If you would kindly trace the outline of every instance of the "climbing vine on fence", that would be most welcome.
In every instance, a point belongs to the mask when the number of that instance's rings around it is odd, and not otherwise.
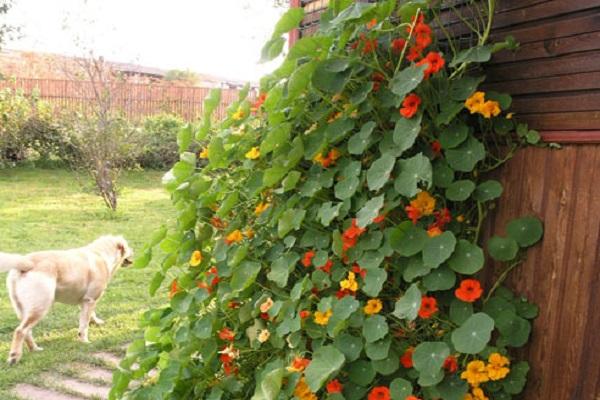
[[[178,213],[176,225],[158,230],[136,261],[136,267],[146,267],[153,258],[160,264],[150,284],[150,291],[170,294],[168,303],[145,313],[142,323],[144,337],[133,341],[114,379],[112,398],[143,399],[389,399],[400,400],[433,399],[456,400],[509,399],[523,391],[529,367],[526,361],[515,357],[513,350],[526,344],[538,308],[501,285],[508,272],[523,260],[526,249],[540,240],[543,230],[540,220],[528,215],[508,223],[505,236],[495,236],[482,244],[482,221],[504,188],[485,174],[503,164],[520,146],[539,141],[539,135],[511,117],[511,96],[480,89],[484,79],[479,64],[488,61],[493,53],[514,45],[513,40],[488,44],[491,16],[481,22],[472,47],[460,49],[439,25],[439,10],[423,1],[401,3],[390,0],[372,4],[332,1],[315,36],[302,38],[288,51],[280,67],[261,81],[261,94],[255,102],[242,93],[225,120],[214,123],[210,115],[219,103],[218,90],[206,98],[202,123],[182,129],[178,137],[180,159],[163,180]],[[282,53],[285,34],[303,19],[302,9],[291,9],[281,18],[261,55],[267,61]],[[485,288],[476,276],[485,266],[484,250],[502,266],[497,283]],[[187,151],[194,141],[205,147],[197,154]],[[492,16],[494,2],[489,0],[486,12]]]

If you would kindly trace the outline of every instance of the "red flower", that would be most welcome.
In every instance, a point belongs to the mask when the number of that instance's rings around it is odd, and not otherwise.
[[[391,45],[392,49],[395,53],[400,53],[404,48],[406,44],[406,40],[402,38],[398,38],[393,40]]]
[[[268,313],[260,313],[259,315],[261,319],[265,320],[269,320],[270,318]]]
[[[305,267],[309,267],[311,264],[314,257],[316,253],[312,250],[310,250],[305,253],[303,258],[302,261],[302,265]]]
[[[222,363],[230,363],[232,360],[231,356],[230,356],[227,354],[220,354],[219,358]]]
[[[422,49],[417,46],[412,46],[414,47],[410,47],[407,55],[406,56],[407,59],[412,62],[416,60],[422,56]]]
[[[412,224],[416,224],[417,222],[421,217],[421,213],[420,209],[417,208],[410,205],[409,205],[404,208],[407,213],[408,218],[414,223]]]
[[[444,229],[445,225],[451,222],[452,218],[450,212],[447,208],[443,208],[442,210],[434,212],[434,213],[436,220],[434,224],[435,225],[441,229]]]
[[[436,157],[441,155],[441,144],[439,140],[434,140],[431,144],[431,149],[434,154]]]
[[[357,264],[355,263],[352,267],[352,272],[353,272],[360,275],[359,276],[363,279],[365,279],[367,272],[367,270],[362,268]]]
[[[415,40],[415,47],[417,47],[421,50],[423,50],[429,46],[432,42],[431,36],[426,34],[420,34],[422,35],[417,34]]]
[[[356,219],[352,219],[351,226],[344,231],[343,236],[343,237],[348,238],[356,238],[363,234],[364,233],[366,229],[358,227]]]
[[[457,371],[458,370],[458,366],[457,359],[453,356],[448,356],[445,360],[443,364],[443,369],[446,369],[448,372],[453,373]]]
[[[229,341],[233,341],[235,337],[235,333],[228,328],[227,327],[223,327],[219,332],[218,335],[221,340]]]
[[[256,113],[266,100],[267,96],[267,93],[261,93],[257,99],[252,105],[251,110],[254,113]]]
[[[421,21],[416,24],[413,32],[416,37],[420,37],[419,36],[423,37],[427,36],[431,36],[432,31],[430,26],[425,23]]]
[[[384,386],[377,386],[379,387],[374,387],[370,392],[368,396],[368,400],[390,400],[391,398],[389,388]]]
[[[480,298],[483,292],[479,281],[475,279],[466,279],[460,282],[460,286],[455,290],[455,294],[458,299],[462,301],[471,303],[475,301]]]
[[[381,82],[385,80],[385,76],[381,73],[377,71],[372,74],[372,80],[376,82]]]
[[[386,217],[386,214],[381,214],[373,219],[373,223],[380,223],[384,221]]]
[[[329,274],[331,273],[331,268],[333,265],[333,263],[329,258],[326,263],[324,265],[317,268]]]
[[[301,319],[305,319],[309,317],[311,314],[311,312],[307,310],[303,310],[299,312],[299,315]]]
[[[413,92],[405,97],[402,103],[402,107],[399,111],[402,116],[409,119],[413,117],[417,113],[419,105],[420,105],[421,101],[420,97]]]
[[[434,314],[438,311],[437,302],[434,297],[426,296],[422,296],[422,299],[420,309],[418,313],[419,317],[426,319],[430,318]]]
[[[365,55],[373,52],[377,49],[378,45],[378,42],[376,38],[372,39],[365,39],[364,42],[364,46],[361,52]]]
[[[409,347],[409,349],[408,347],[402,356],[401,355],[400,361],[404,368],[412,368],[413,366],[412,356],[414,352],[414,347]]]
[[[445,66],[445,61],[439,52],[429,52],[422,60],[417,63],[418,66],[427,65],[427,67],[424,72],[424,78],[427,79],[433,74],[438,72]]]
[[[240,307],[240,303],[236,301],[230,301],[227,306],[228,306],[229,309],[236,309]]]
[[[327,383],[326,388],[327,392],[330,394],[337,393],[341,393],[343,389],[343,385],[336,379],[333,380]]]
[[[356,295],[355,292],[353,292],[347,289],[341,289],[343,290],[338,290],[336,293],[336,297],[337,299],[341,299],[349,295],[355,296]]]
[[[172,281],[170,288],[169,294],[169,298],[173,298],[179,291],[180,289],[178,285],[177,281],[176,279]]]

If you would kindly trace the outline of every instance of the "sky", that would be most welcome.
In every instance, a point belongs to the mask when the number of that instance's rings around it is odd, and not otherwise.
[[[111,61],[126,62],[164,69],[178,69],[211,74],[231,79],[256,81],[263,75],[276,67],[280,61],[263,64],[258,63],[261,47],[271,35],[274,25],[286,8],[274,6],[275,0],[28,0],[14,0],[14,4],[7,17],[9,24],[20,26],[22,36],[4,46],[9,49],[35,51],[72,55],[82,55],[91,48],[96,55]]]

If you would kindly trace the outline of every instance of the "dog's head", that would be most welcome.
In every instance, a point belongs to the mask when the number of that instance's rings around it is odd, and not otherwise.
[[[117,252],[117,257],[119,261],[116,265],[121,265],[124,267],[130,266],[133,262],[134,253],[132,248],[128,244],[128,243],[123,236],[115,236],[114,239]]]

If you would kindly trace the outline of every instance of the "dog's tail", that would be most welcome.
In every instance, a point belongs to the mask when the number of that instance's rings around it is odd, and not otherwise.
[[[0,272],[7,272],[13,269],[16,269],[22,271],[27,271],[33,268],[33,264],[27,257],[15,254],[11,254],[5,253],[0,252]]]

